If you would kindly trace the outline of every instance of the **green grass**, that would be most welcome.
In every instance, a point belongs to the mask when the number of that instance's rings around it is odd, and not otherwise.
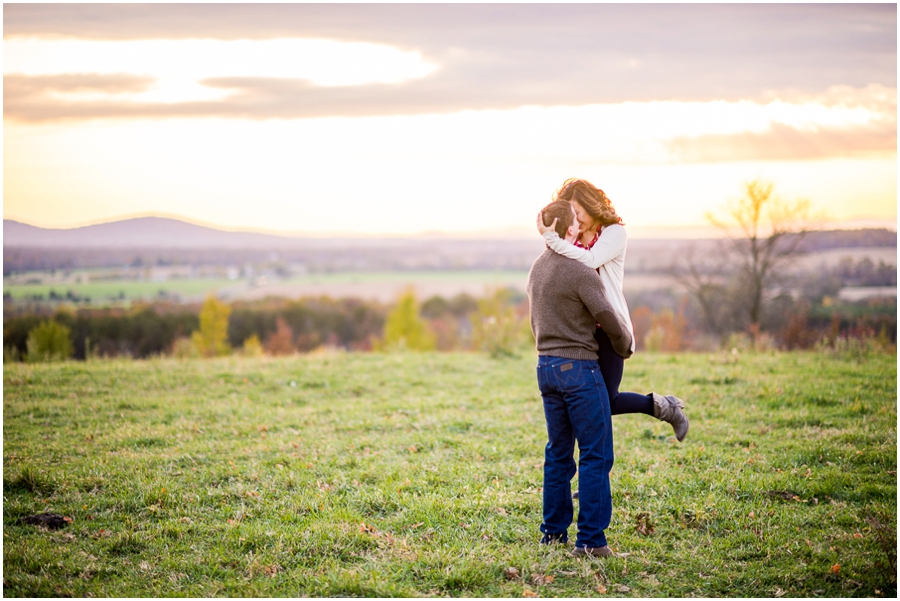
[[[324,354],[290,358],[122,361],[34,365],[4,364],[4,595],[9,596],[524,596],[636,596],[640,597],[896,596],[896,356],[873,356],[859,363],[812,353],[742,355],[736,364],[705,354],[640,354],[627,361],[623,390],[672,392],[685,398],[692,428],[685,443],[675,443],[668,425],[643,415],[614,417],[616,461],[612,474],[614,513],[607,535],[614,549],[631,554],[625,559],[574,559],[564,549],[539,547],[544,420],[534,375],[535,357],[495,360],[479,354]],[[49,511],[73,517],[73,523],[57,532],[16,523],[19,517]]]
[[[113,280],[82,283],[18,283],[4,282],[3,291],[16,300],[29,299],[36,295],[48,299],[51,291],[63,296],[70,290],[82,298],[89,297],[93,305],[102,305],[111,299],[134,300],[156,298],[162,291],[168,295],[199,296],[226,289],[249,286],[246,279],[230,280],[223,278],[192,278],[188,279],[173,279],[161,282],[128,280]],[[493,287],[508,285],[524,285],[528,271],[461,270],[457,271],[416,271],[315,273],[302,276],[294,276],[277,281],[277,285],[338,284],[356,283],[367,284],[417,282],[443,282],[447,281],[480,282]]]
[[[149,299],[158,296],[161,291],[171,295],[189,296],[200,295],[234,285],[236,282],[225,278],[215,279],[179,279],[162,282],[128,280],[106,281],[84,283],[4,284],[4,294],[9,293],[14,300],[20,300],[30,298],[36,295],[48,300],[51,290],[64,297],[68,291],[72,291],[80,297],[89,297],[93,304],[102,304],[111,299],[119,300],[121,296],[124,300]]]

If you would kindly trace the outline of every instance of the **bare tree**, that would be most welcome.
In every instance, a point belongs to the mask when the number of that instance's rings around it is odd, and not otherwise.
[[[722,252],[705,254],[692,244],[677,256],[668,271],[697,301],[708,327],[718,336],[723,336],[727,327],[723,313],[723,300],[727,295],[727,263]]]
[[[812,224],[809,199],[799,199],[789,202],[773,195],[774,184],[755,180],[745,183],[745,194],[741,199],[728,203],[727,212],[737,225],[736,231],[734,225],[720,219],[711,213],[707,213],[707,219],[726,234],[734,254],[740,262],[747,305],[747,313],[751,326],[758,328],[762,317],[764,294],[778,277],[780,268],[796,255],[803,238],[810,230]]]
[[[735,328],[734,318],[742,314],[751,334],[758,332],[763,315],[765,295],[777,283],[785,265],[798,254],[800,245],[805,235],[812,229],[813,221],[810,215],[810,202],[804,198],[788,202],[773,194],[774,184],[756,180],[744,184],[745,192],[744,196],[727,204],[723,218],[708,211],[706,218],[726,235],[722,244],[713,256],[699,258],[694,251],[687,253],[672,265],[670,272],[697,300],[711,330],[720,336]]]

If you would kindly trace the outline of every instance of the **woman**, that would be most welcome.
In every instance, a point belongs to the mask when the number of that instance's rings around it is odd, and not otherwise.
[[[555,230],[556,220],[549,226],[544,226],[540,213],[537,222],[538,229],[551,249],[558,253],[581,262],[598,271],[606,298],[620,315],[620,321],[631,329],[631,321],[623,291],[626,233],[622,221],[604,192],[587,181],[573,178],[566,181],[555,195],[555,200],[564,200],[570,202],[576,213],[581,232],[574,245],[560,238]],[[682,441],[688,432],[689,422],[682,410],[684,406],[683,400],[671,395],[664,396],[653,392],[647,395],[630,392],[619,392],[624,366],[624,360],[634,352],[634,337],[631,331],[631,352],[623,357],[615,351],[608,335],[598,326],[593,335],[599,346],[598,361],[609,395],[611,414],[644,413],[671,424],[677,440]]]

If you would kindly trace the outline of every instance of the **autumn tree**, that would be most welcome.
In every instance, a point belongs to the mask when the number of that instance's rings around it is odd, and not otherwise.
[[[472,324],[472,343],[474,348],[488,352],[492,357],[513,356],[524,346],[527,320],[521,318],[517,315],[516,310],[512,303],[512,291],[507,288],[497,290],[478,300],[478,310],[472,313],[470,317]]]
[[[766,294],[777,285],[786,265],[797,256],[802,240],[814,224],[810,214],[810,202],[806,199],[788,201],[774,195],[774,184],[759,180],[744,183],[744,195],[739,199],[728,202],[723,214],[707,213],[706,218],[724,234],[722,246],[710,257],[701,258],[690,252],[681,257],[681,262],[673,265],[673,274],[697,300],[711,329],[720,335],[735,328],[736,323],[742,323],[750,333],[759,332],[764,312]]]
[[[52,320],[47,320],[42,322],[30,331],[27,340],[27,353],[25,357],[27,362],[61,361],[71,358],[73,350],[69,328]]]
[[[288,355],[296,351],[293,341],[294,336],[291,328],[282,317],[278,317],[276,321],[276,330],[266,340],[264,347],[267,354],[272,355]]]
[[[200,326],[198,331],[192,333],[191,342],[203,356],[210,357],[230,354],[231,349],[227,338],[228,322],[231,309],[227,304],[218,300],[214,295],[209,295],[204,303],[199,316]]]
[[[427,323],[419,314],[419,306],[413,289],[409,288],[399,298],[394,308],[387,317],[384,330],[384,336],[379,346],[385,349],[401,349],[421,351],[432,350],[436,347],[435,335],[430,331]]]

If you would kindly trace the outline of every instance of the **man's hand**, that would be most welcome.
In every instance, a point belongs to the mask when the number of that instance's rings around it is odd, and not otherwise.
[[[555,231],[558,220],[556,217],[550,226],[545,226],[543,220],[542,216],[542,212],[539,212],[537,218],[537,228],[539,232],[542,236],[548,231]]]

